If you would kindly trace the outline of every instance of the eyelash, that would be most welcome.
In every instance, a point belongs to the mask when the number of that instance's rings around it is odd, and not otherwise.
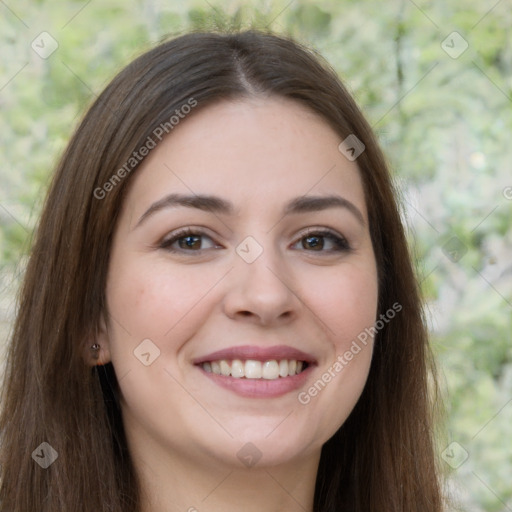
[[[342,236],[337,234],[331,230],[323,228],[315,229],[317,228],[309,228],[306,232],[302,234],[296,243],[306,238],[311,237],[323,237],[323,238],[331,241],[335,247],[334,249],[327,250],[319,252],[325,252],[329,253],[336,252],[347,252],[351,251],[351,247],[346,238]],[[316,252],[315,250],[310,252]]]
[[[328,229],[322,228],[317,229],[313,228],[309,228],[306,232],[301,235],[293,245],[295,245],[306,238],[311,237],[317,237],[326,239],[331,241],[336,248],[318,251],[305,251],[314,253],[317,252],[327,253],[342,252],[349,252],[353,249],[345,238]],[[205,237],[210,239],[218,247],[220,246],[214,242],[212,238],[200,230],[195,230],[191,228],[183,228],[172,234],[171,237],[164,240],[159,244],[159,248],[174,253],[194,253],[199,254],[208,249],[189,250],[172,248],[173,244],[186,237]]]

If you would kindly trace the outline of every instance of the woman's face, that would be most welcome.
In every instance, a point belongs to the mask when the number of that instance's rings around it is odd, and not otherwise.
[[[377,276],[362,185],[357,166],[339,151],[340,138],[323,120],[289,99],[271,98],[219,103],[196,112],[182,122],[146,158],[130,185],[114,236],[107,285],[108,328],[99,336],[106,358],[112,361],[120,385],[123,416],[130,445],[141,455],[184,457],[189,462],[214,462],[231,466],[277,464],[318,456],[321,447],[344,422],[360,396],[367,377],[372,353],[372,339],[363,344],[356,337],[375,323],[377,307]]]

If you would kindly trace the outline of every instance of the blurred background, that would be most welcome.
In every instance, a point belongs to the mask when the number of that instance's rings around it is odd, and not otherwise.
[[[166,37],[201,28],[266,28],[289,35],[320,52],[337,71],[369,119],[389,160],[403,203],[403,215],[424,296],[433,349],[436,355],[447,409],[445,435],[438,440],[441,463],[449,474],[449,491],[463,511],[512,512],[512,5],[509,0],[387,0],[318,0],[233,1],[203,0],[90,1],[0,0],[0,348],[4,353],[16,308],[15,297],[51,173],[69,137],[85,110],[114,75],[132,59]]]

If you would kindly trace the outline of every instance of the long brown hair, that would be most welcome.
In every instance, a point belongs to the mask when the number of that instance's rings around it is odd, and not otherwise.
[[[369,377],[359,402],[345,423],[323,447],[316,485],[314,511],[319,512],[440,512],[442,505],[432,437],[431,405],[428,390],[430,355],[419,293],[387,166],[369,125],[338,77],[318,55],[283,37],[254,31],[229,34],[193,33],[163,43],[132,62],[107,87],[90,108],[70,142],[56,171],[37,231],[19,299],[19,308],[7,361],[0,426],[1,438],[0,510],[8,512],[48,511],[135,512],[140,509],[139,484],[128,452],[116,395],[117,381],[111,364],[93,370],[84,362],[83,351],[94,342],[101,313],[105,312],[105,287],[111,240],[123,199],[137,164],[104,192],[96,194],[148,139],[157,127],[169,122],[170,117],[193,97],[197,110],[220,100],[256,95],[275,95],[294,99],[320,115],[343,139],[354,133],[367,147],[357,160],[365,192],[371,236],[378,267],[380,315],[399,303],[403,309],[377,333]],[[59,454],[56,462],[43,470],[31,455],[45,441]]]

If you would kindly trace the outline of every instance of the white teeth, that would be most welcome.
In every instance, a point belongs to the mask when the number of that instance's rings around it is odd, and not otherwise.
[[[262,364],[260,361],[250,360],[246,360],[244,369],[245,377],[249,379],[260,379],[262,376]]]
[[[227,376],[231,375],[231,369],[227,361],[225,360],[221,360],[220,363],[220,371],[222,375]]]
[[[238,360],[233,360],[231,366],[231,373],[232,377],[236,378],[240,378],[244,377],[244,364],[242,361]]]
[[[271,361],[267,361],[263,363],[262,370],[262,376],[264,379],[273,380],[278,378],[279,376],[279,366],[277,362],[278,361],[273,360]]]
[[[248,360],[244,361],[237,359],[233,360],[223,360],[207,362],[202,363],[202,367],[206,372],[236,378],[257,379],[274,380],[279,378],[283,378],[301,373],[305,366],[303,361],[291,360],[270,360],[262,362],[255,360]]]

